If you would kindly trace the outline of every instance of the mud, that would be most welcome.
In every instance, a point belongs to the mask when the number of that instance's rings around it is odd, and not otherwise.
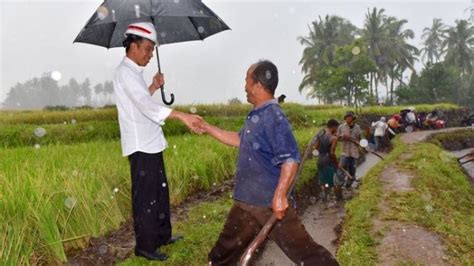
[[[334,195],[331,193],[331,198],[326,207],[317,197],[318,194],[314,194],[313,204],[308,206],[301,217],[303,224],[308,232],[316,242],[324,247],[335,256],[339,243],[339,239],[341,232],[342,225],[345,215],[345,210],[343,204],[336,204]],[[294,264],[273,241],[267,241],[264,249],[257,260],[256,265],[266,265],[285,266]],[[372,154],[367,154],[363,163],[359,165],[356,172],[356,176],[362,179],[367,173],[380,159],[376,156]],[[345,200],[347,200],[353,197],[357,190],[351,189],[347,189],[343,191]]]
[[[68,261],[65,265],[113,265],[128,258],[133,252],[135,244],[135,239],[133,229],[133,223],[131,217],[116,229],[103,236],[96,238],[91,238],[87,247],[80,250],[71,250],[67,251],[67,255]],[[232,180],[227,180],[220,186],[213,187],[210,191],[206,192],[202,191],[194,194],[188,198],[185,202],[176,207],[172,207],[172,224],[178,220],[184,220],[189,209],[200,202],[207,201],[213,201],[223,196],[223,194],[232,190],[233,184]]]
[[[379,265],[388,265],[392,266],[408,263],[411,265],[415,265],[419,264],[424,265],[450,265],[445,254],[446,251],[439,237],[423,228],[413,225],[409,225],[402,223],[392,222],[389,228],[390,228],[381,241],[377,248],[377,254],[379,254]]]

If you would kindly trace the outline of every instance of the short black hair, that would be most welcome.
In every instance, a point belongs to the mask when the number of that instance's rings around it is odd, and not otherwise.
[[[123,47],[127,48],[126,49],[126,52],[128,52],[130,47],[132,43],[137,43],[137,44],[141,43],[144,39],[143,37],[137,35],[131,34],[127,34],[127,36],[125,40],[123,42]]]
[[[329,121],[328,119],[327,125],[326,123],[327,128],[337,128],[339,126],[339,122],[338,121],[334,119],[330,119]]]
[[[267,91],[273,95],[274,95],[276,88],[278,84],[278,72],[277,68],[273,63],[268,60],[262,60],[254,64],[255,68],[252,74],[252,78],[255,82],[259,82]]]

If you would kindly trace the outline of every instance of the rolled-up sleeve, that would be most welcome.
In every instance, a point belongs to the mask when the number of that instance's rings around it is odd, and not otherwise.
[[[118,81],[121,88],[127,96],[130,99],[140,112],[154,122],[163,125],[165,121],[172,111],[172,109],[162,106],[155,102],[149,93],[147,89],[146,84],[142,84],[142,81],[139,80],[131,75],[127,75],[127,73],[122,73],[118,72],[115,77]],[[127,71],[126,69],[121,71]]]

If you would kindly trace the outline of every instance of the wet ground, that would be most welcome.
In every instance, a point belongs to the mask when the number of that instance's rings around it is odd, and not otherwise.
[[[340,234],[341,224],[345,216],[344,205],[337,206],[334,202],[330,202],[326,209],[321,201],[317,201],[308,207],[302,215],[301,219],[306,229],[316,242],[323,246],[334,255],[335,255],[338,243],[338,237]],[[268,241],[264,250],[257,262],[256,265],[294,265],[278,246],[274,242]],[[380,159],[376,156],[370,153],[366,155],[366,161],[357,167],[356,178],[362,178],[363,183],[363,177]],[[349,198],[353,196],[353,189],[344,191],[344,197]],[[316,198],[317,198],[317,195],[312,195]]]
[[[463,167],[468,176],[470,177],[472,182],[474,182],[474,161],[472,161],[462,164]],[[474,148],[468,148],[470,149],[466,149],[458,151],[454,151],[453,154],[458,158],[462,157],[471,152],[474,151]],[[460,160],[461,163],[466,161],[470,159],[467,157],[464,158]]]

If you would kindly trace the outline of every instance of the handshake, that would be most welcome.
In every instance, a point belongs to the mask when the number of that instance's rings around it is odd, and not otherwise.
[[[201,116],[197,115],[184,113],[176,111],[172,112],[175,113],[175,117],[185,124],[191,131],[197,134],[200,134],[207,133],[211,127]]]

